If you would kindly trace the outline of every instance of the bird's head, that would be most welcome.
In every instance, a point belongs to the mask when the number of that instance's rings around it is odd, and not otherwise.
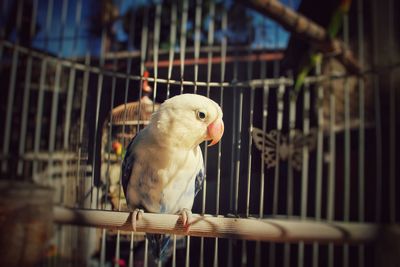
[[[165,101],[153,115],[151,121],[151,126],[165,138],[167,142],[177,146],[189,148],[195,147],[204,141],[211,141],[209,146],[217,144],[221,138],[224,131],[223,114],[221,109],[217,103],[206,97],[194,94],[183,94],[171,98]]]
[[[122,155],[122,144],[118,141],[114,141],[112,144],[112,148],[115,154],[118,156]]]

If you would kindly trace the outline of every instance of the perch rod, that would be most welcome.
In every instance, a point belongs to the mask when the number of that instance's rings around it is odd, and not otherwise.
[[[137,232],[161,233],[207,237],[231,238],[252,240],[282,242],[297,242],[302,241],[310,243],[312,242],[357,243],[372,241],[376,235],[377,229],[377,225],[365,223],[352,223],[330,222],[290,219],[260,219],[230,218],[222,217],[193,215],[190,231],[186,233],[179,219],[179,215],[144,213],[142,217],[137,223]],[[77,225],[131,231],[131,213],[99,210],[74,209],[57,206],[54,209],[54,222],[64,224],[73,224]]]

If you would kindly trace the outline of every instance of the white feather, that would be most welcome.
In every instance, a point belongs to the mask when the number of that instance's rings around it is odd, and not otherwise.
[[[203,168],[203,157],[199,144],[205,140],[207,133],[207,125],[217,119],[222,119],[222,112],[219,106],[213,101],[203,96],[187,94],[172,98],[164,102],[157,112],[153,114],[150,124],[136,136],[130,149],[135,159],[127,188],[127,198],[128,204],[132,209],[142,205],[148,212],[177,213],[183,209],[191,210],[195,194],[195,181],[198,174]],[[207,118],[201,121],[196,114],[197,110],[204,110],[207,114]]]

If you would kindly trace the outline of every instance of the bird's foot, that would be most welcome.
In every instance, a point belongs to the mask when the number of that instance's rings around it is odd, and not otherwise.
[[[134,232],[136,232],[136,228],[137,222],[142,216],[144,212],[144,210],[140,209],[135,209],[132,214],[132,227]]]
[[[190,229],[190,226],[192,218],[192,212],[188,209],[184,208],[179,212],[182,217],[182,222],[184,227],[187,233]]]

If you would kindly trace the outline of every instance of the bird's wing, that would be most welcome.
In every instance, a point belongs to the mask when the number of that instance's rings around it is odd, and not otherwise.
[[[135,138],[135,137],[131,139],[131,140],[127,147],[123,162],[122,163],[121,178],[121,182],[124,192],[126,198],[127,195],[127,188],[133,167],[135,163],[135,157],[133,151],[133,146]]]
[[[205,176],[204,169],[204,163],[202,163],[202,167],[201,168],[197,174],[195,180],[195,192],[194,196],[198,195],[197,194],[202,188]]]

